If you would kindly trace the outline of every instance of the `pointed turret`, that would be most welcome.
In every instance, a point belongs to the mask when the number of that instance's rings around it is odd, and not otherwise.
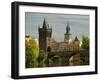
[[[77,37],[77,35],[74,40],[74,43],[79,45],[80,43],[80,42]]]
[[[76,37],[78,36],[76,36],[74,41],[79,42],[78,38]]]

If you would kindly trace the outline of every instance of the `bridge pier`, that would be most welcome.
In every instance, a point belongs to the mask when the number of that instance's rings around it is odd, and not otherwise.
[[[62,60],[62,61],[61,65],[64,66],[69,66],[69,57],[64,57],[63,55]]]

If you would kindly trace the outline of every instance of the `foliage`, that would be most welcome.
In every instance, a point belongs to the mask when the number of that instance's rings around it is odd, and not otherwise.
[[[27,68],[37,67],[38,65],[38,61],[37,60],[39,56],[39,47],[37,43],[34,39],[32,39],[28,41],[25,41],[25,55],[26,53],[25,57],[26,63],[25,61],[26,65],[26,69]]]
[[[31,48],[29,46],[27,41],[25,41],[25,47],[26,45],[25,52],[26,50],[25,55],[26,53],[25,58],[25,62],[26,68],[29,68],[34,67],[34,58],[32,53],[33,53]]]
[[[89,50],[84,50],[84,51],[80,53],[80,65],[89,65]]]
[[[43,50],[40,50],[40,52],[39,59],[43,60],[45,58],[46,54],[47,53]]]
[[[38,58],[39,64],[40,67],[45,67],[46,65],[46,58],[47,60],[46,52],[44,50],[40,50],[39,55],[39,60]]]
[[[29,41],[29,45],[32,49],[33,55],[36,60],[39,56],[39,47],[36,41],[37,40],[32,39]]]
[[[81,47],[84,49],[89,49],[89,38],[86,36],[82,36],[82,43]]]

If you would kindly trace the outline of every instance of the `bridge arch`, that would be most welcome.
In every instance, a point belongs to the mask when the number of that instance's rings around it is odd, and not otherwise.
[[[80,57],[80,53],[78,51],[74,52],[76,51],[65,51],[63,52],[49,52],[48,55],[49,60],[48,58],[49,62],[49,65],[52,66],[66,66],[75,65],[79,65]],[[76,61],[78,62],[73,62]],[[77,59],[78,57],[79,59]]]
[[[52,66],[61,66],[61,63],[62,59],[59,55],[56,55],[52,56],[49,60],[49,65]]]

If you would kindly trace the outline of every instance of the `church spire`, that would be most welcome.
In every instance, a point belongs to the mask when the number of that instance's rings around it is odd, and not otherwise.
[[[70,28],[69,23],[67,23],[66,30],[66,34],[70,34]]]
[[[70,27],[68,22],[66,28],[66,33],[64,34],[65,38],[64,39],[65,41],[69,41],[71,38]]]

